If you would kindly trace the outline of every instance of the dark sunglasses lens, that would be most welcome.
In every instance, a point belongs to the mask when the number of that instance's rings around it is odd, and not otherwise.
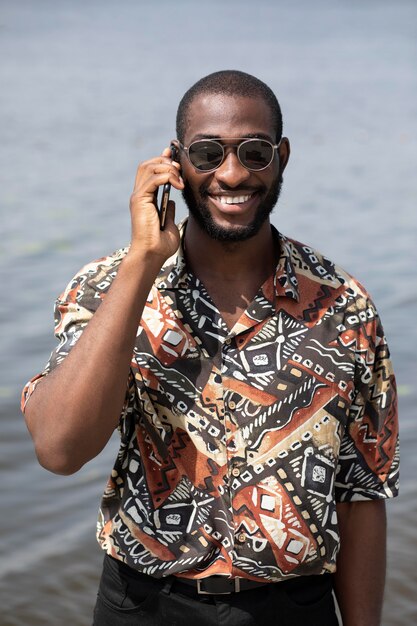
[[[189,159],[195,168],[201,171],[209,171],[214,169],[221,164],[223,157],[223,150],[221,145],[212,141],[203,141],[194,142],[189,148],[188,151]]]
[[[260,170],[265,168],[272,162],[274,149],[269,142],[262,140],[254,140],[256,139],[243,142],[239,147],[239,156],[240,160],[244,166],[251,170]]]

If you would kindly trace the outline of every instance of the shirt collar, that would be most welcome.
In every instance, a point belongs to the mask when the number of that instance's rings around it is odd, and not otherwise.
[[[297,274],[295,269],[295,265],[293,260],[291,246],[289,240],[283,235],[273,226],[272,226],[274,237],[279,247],[280,253],[274,279],[275,293],[277,297],[290,297],[299,302],[299,294]]]
[[[291,247],[288,239],[284,236],[272,225],[274,238],[280,253],[274,277],[274,281],[275,293],[277,297],[290,297],[299,302],[299,297],[298,282],[294,264],[292,258]],[[164,264],[160,271],[156,279],[155,284],[158,289],[187,289],[190,282],[190,273],[187,267],[184,252],[184,239],[187,217],[179,223],[178,227],[180,234],[180,244],[175,254],[170,257]]]

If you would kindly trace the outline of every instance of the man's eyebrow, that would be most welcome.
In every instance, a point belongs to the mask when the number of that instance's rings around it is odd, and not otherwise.
[[[251,138],[260,139],[264,139],[268,141],[272,141],[272,138],[268,135],[264,133],[246,133],[238,137],[235,136],[231,137],[222,137],[217,134],[216,135],[208,134],[200,133],[202,134],[197,134],[193,137],[192,142],[203,139],[246,139],[244,138],[253,139]]]

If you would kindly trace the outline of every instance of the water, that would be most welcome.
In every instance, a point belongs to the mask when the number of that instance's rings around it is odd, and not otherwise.
[[[90,623],[102,556],[95,542],[95,519],[101,493],[118,446],[114,439],[102,454],[73,477],[58,477],[39,468],[17,404],[21,385],[43,366],[55,342],[51,333],[53,300],[80,265],[125,244],[129,238],[128,202],[137,163],[158,153],[174,134],[174,117],[179,98],[196,79],[214,70],[233,67],[254,73],[271,85],[282,103],[285,131],[292,143],[292,154],[274,223],[285,233],[317,247],[355,274],[374,295],[390,342],[400,390],[403,465],[401,498],[389,503],[389,565],[383,626],[408,626],[417,622],[416,582],[417,432],[414,427],[416,398],[416,287],[417,115],[416,44],[417,6],[414,1],[352,0],[301,0],[291,3],[212,0],[206,4],[183,0],[174,2],[79,0],[58,3],[51,0],[0,0],[0,106],[1,306],[0,405],[2,419],[0,461],[2,473],[0,531],[0,625],[84,626]],[[185,215],[178,195],[178,217]]]

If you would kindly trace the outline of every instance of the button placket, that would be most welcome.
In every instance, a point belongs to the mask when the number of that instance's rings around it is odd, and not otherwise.
[[[238,432],[238,426],[235,411],[237,407],[238,398],[233,399],[233,389],[228,390],[226,385],[226,398],[223,395],[225,411],[225,418],[224,422],[227,441],[227,458],[229,481],[227,482],[230,498],[230,511],[232,516],[235,532],[239,529],[240,523],[235,517],[233,503],[234,495],[239,489],[241,484],[239,479],[242,469],[239,461],[236,461],[236,449],[233,443]],[[234,337],[229,336],[224,341],[222,349],[222,375],[227,377],[232,363],[231,355],[234,351]],[[246,543],[247,539],[246,533],[242,531],[235,533],[235,544],[242,547]]]

